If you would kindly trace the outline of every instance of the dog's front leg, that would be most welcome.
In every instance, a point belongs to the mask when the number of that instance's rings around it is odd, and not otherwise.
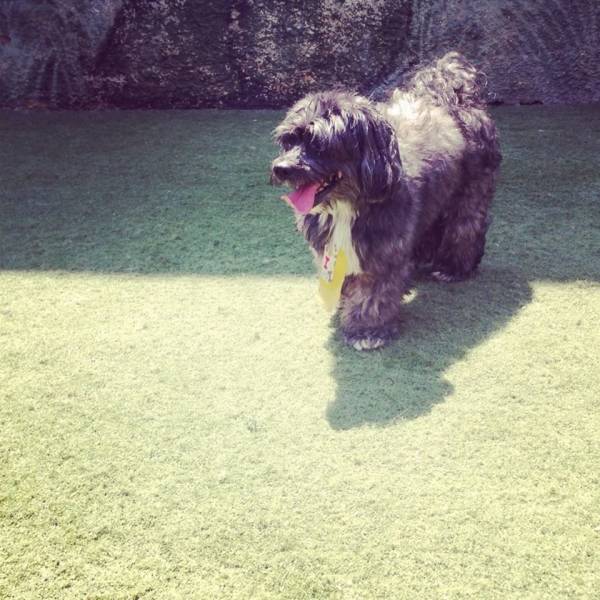
[[[395,270],[373,275],[367,273],[351,277],[346,281],[343,292],[341,306],[341,321],[344,338],[347,343],[358,350],[369,350],[379,348],[385,345],[395,338],[399,332],[399,318],[403,296],[408,292],[411,268],[409,264]]]

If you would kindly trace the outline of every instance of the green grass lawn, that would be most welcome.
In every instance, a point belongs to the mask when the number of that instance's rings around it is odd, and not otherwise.
[[[363,354],[344,347],[329,316],[320,307],[310,254],[295,230],[290,210],[267,184],[269,162],[274,154],[269,134],[282,113],[267,111],[0,113],[0,597],[24,599],[361,598],[591,599],[600,598],[600,107],[566,108],[497,108],[505,158],[486,255],[477,279],[450,286],[421,281],[407,302],[402,338],[386,350]]]

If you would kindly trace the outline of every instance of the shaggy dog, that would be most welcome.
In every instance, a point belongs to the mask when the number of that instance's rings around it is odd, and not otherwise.
[[[359,350],[379,348],[398,335],[400,308],[416,268],[428,270],[435,279],[445,282],[461,280],[473,274],[482,258],[496,176],[501,159],[495,126],[487,113],[482,96],[481,74],[459,54],[452,52],[412,75],[405,89],[396,89],[388,103],[377,105],[354,93],[333,91],[310,94],[293,106],[274,133],[282,154],[272,162],[272,182],[294,188],[286,199],[295,209],[298,228],[304,235],[321,270],[325,271],[342,249],[347,265],[340,301],[341,324],[345,340]]]

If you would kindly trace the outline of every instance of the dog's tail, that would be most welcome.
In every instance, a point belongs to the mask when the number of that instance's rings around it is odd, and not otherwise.
[[[427,95],[433,99],[436,104],[459,108],[481,108],[485,107],[484,92],[487,83],[484,74],[479,71],[458,52],[449,52],[441,58],[433,62],[427,66],[416,71],[410,79],[409,89],[419,96]]]

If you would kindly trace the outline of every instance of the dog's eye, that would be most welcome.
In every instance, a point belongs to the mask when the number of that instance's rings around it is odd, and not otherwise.
[[[306,144],[308,149],[315,154],[325,153],[326,148],[325,144],[323,140],[317,137],[312,137],[308,139]]]
[[[279,141],[281,146],[286,150],[288,150],[295,146],[299,144],[301,140],[297,134],[293,133],[289,133],[282,136]]]

